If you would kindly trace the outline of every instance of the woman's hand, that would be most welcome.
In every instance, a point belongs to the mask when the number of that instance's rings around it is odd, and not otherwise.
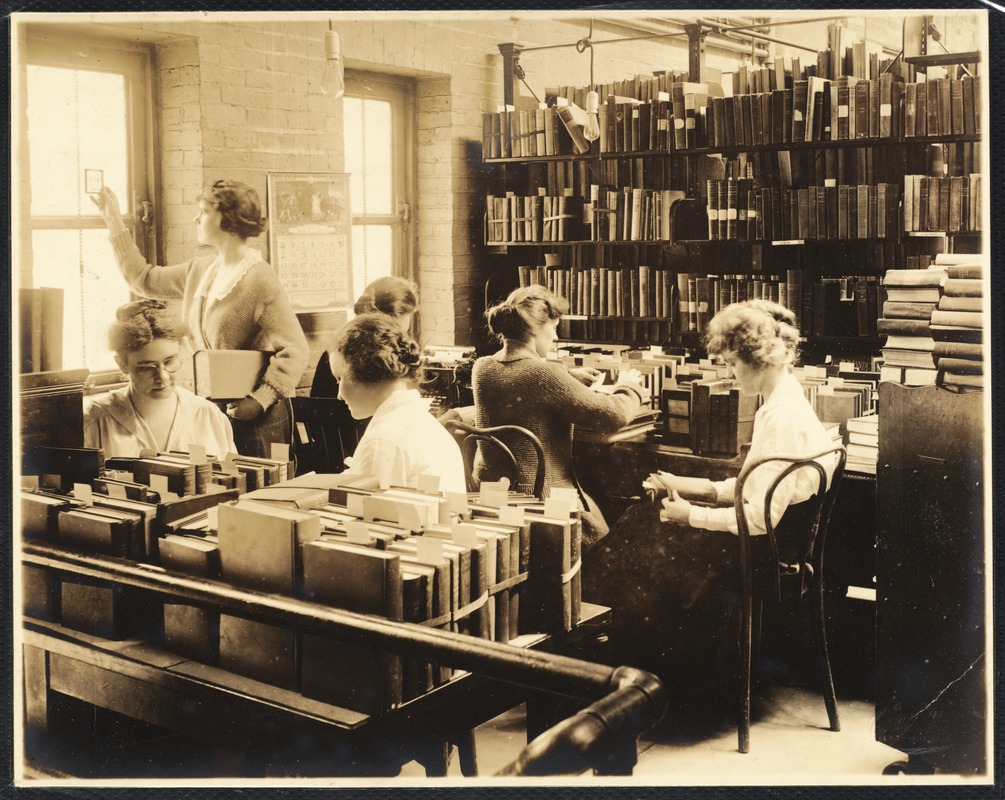
[[[569,374],[575,378],[580,382],[587,386],[592,386],[603,373],[599,370],[591,367],[573,367],[568,370]]]
[[[112,190],[104,185],[97,195],[90,195],[91,200],[96,206],[109,231],[113,235],[120,233],[126,229],[122,218],[118,199]]]
[[[671,490],[669,496],[662,500],[662,507],[659,514],[660,520],[664,522],[681,523],[687,523],[689,518],[691,503],[686,500],[681,499],[675,491]]]
[[[645,393],[642,386],[642,375],[640,371],[631,367],[630,369],[620,369],[618,375],[615,386],[626,386],[632,388],[638,392],[644,397]]]
[[[256,400],[252,397],[248,396],[237,402],[228,404],[227,409],[227,415],[233,419],[244,421],[250,421],[255,419],[264,412],[263,406]]]

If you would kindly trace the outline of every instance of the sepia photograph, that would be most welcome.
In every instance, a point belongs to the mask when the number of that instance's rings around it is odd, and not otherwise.
[[[111,796],[269,789],[519,794],[526,787],[589,797],[776,796],[804,787],[856,787],[883,797],[943,791],[988,795],[996,785],[991,430],[992,104],[998,5],[956,8],[439,10],[133,11],[9,12],[12,433],[9,568],[11,790]]]

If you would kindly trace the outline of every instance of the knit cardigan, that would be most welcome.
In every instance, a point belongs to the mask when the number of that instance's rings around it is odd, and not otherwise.
[[[561,364],[518,353],[502,362],[492,355],[478,359],[473,366],[472,381],[477,423],[479,427],[513,424],[526,428],[538,436],[542,443],[546,460],[545,488],[575,486],[572,458],[573,431],[576,424],[605,432],[617,431],[632,419],[641,406],[641,398],[636,391],[626,386],[618,387],[613,394],[599,393],[579,382]],[[479,445],[474,468],[477,480],[497,478],[505,472],[505,461],[501,455]],[[527,491],[533,487],[537,457],[529,445],[519,441],[511,446],[520,466],[520,489]],[[582,516],[584,525],[584,541],[591,545],[609,531],[601,514],[587,510]]]
[[[251,396],[267,409],[279,398],[294,395],[299,379],[307,368],[309,355],[308,343],[294,311],[272,267],[264,261],[253,264],[225,297],[210,303],[196,292],[215,260],[215,256],[198,257],[174,266],[159,267],[148,264],[126,230],[110,238],[120,270],[133,290],[142,296],[161,299],[181,299],[181,316],[193,333],[201,332],[212,349],[275,351],[266,370]]]

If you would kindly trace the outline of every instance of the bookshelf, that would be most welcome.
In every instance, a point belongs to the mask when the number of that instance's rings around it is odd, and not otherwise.
[[[761,68],[740,65],[729,88],[689,81],[685,73],[669,71],[595,87],[547,89],[546,103],[534,108],[519,105],[483,117],[483,164],[494,169],[496,184],[487,199],[483,242],[497,258],[497,267],[522,282],[541,282],[570,301],[570,315],[560,328],[561,337],[587,341],[696,348],[703,324],[725,303],[756,297],[777,300],[795,310],[810,353],[877,354],[880,346],[875,323],[882,301],[881,279],[887,270],[926,266],[937,252],[971,252],[981,246],[981,76],[937,77],[902,61],[854,57],[850,46],[842,60],[826,49],[811,63],[779,58]],[[557,109],[579,103],[589,88],[600,91],[600,138],[578,153]]]

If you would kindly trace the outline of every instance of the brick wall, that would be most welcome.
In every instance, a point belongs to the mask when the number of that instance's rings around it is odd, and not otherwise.
[[[199,190],[205,182],[224,176],[247,181],[265,195],[267,173],[274,171],[347,171],[341,132],[341,102],[320,93],[324,32],[331,18],[340,35],[347,67],[412,77],[415,82],[417,194],[414,215],[416,277],[420,288],[423,342],[472,343],[482,327],[483,287],[493,262],[480,245],[483,198],[496,171],[480,164],[481,113],[494,110],[502,98],[502,60],[496,45],[515,41],[527,48],[571,43],[587,34],[588,23],[565,14],[552,19],[502,12],[392,18],[378,14],[299,14],[260,16],[230,14],[222,21],[199,19],[131,24],[122,21],[98,26],[105,35],[153,40],[155,52],[157,166],[160,178],[160,256],[170,262],[190,257],[195,247],[192,219]],[[661,68],[687,69],[686,39],[676,38],[597,46],[594,77],[601,83]],[[565,48],[525,53],[521,60],[531,87],[541,96],[546,86],[589,82],[589,55]],[[742,56],[708,49],[707,65],[730,71]],[[595,40],[626,35],[623,28],[596,26]],[[256,245],[268,251],[265,238]],[[870,35],[879,23],[871,21]]]

